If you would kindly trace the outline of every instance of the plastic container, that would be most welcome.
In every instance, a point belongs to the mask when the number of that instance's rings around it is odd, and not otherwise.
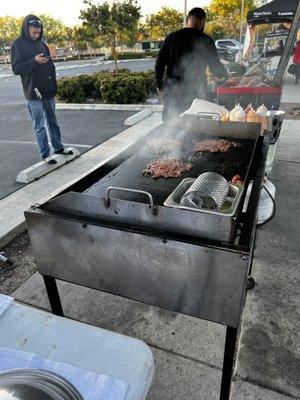
[[[258,116],[258,121],[260,122],[261,126],[261,131],[262,133],[266,131],[267,129],[268,120],[267,115],[268,110],[267,109],[264,105],[264,104],[257,108],[256,113]]]
[[[229,121],[235,121],[235,115],[237,111],[237,105],[235,105],[233,109],[230,111],[229,116]]]
[[[253,111],[252,103],[248,104],[248,105],[245,110],[246,116],[252,109]]]
[[[259,122],[259,118],[256,112],[252,107],[251,110],[247,113],[246,117],[246,121],[249,122]]]
[[[246,118],[246,114],[244,110],[242,109],[244,108],[239,108],[237,112],[235,114],[235,121],[240,122],[245,122]]]
[[[277,146],[277,141],[275,144],[271,144],[268,151],[266,163],[265,170],[266,177],[267,175],[268,177],[271,172],[273,167],[273,164],[275,157]]]
[[[269,195],[267,191],[268,190],[270,193],[273,199],[275,199],[275,196],[276,188],[272,182],[266,179],[262,188],[259,203],[258,209],[257,220],[258,223],[262,223],[271,217],[273,212],[274,206],[273,202]],[[266,191],[265,186],[268,189]]]

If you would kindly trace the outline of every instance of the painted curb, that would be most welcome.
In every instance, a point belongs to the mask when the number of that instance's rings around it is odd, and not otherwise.
[[[124,123],[125,126],[132,126],[140,122],[148,117],[152,114],[152,111],[148,109],[143,109],[145,110],[142,110],[130,117],[125,120]]]
[[[90,104],[82,103],[84,104],[71,103],[73,104],[67,103],[56,103],[56,109],[61,110],[103,110],[126,111],[139,111],[147,109],[153,112],[161,112],[163,108],[163,105],[130,104]]]
[[[70,147],[66,150],[72,150],[74,154],[70,155],[55,154],[49,158],[56,160],[57,164],[47,164],[46,162],[42,161],[20,172],[17,176],[16,181],[20,183],[29,183],[47,174],[65,164],[73,160],[81,154],[76,148]]]

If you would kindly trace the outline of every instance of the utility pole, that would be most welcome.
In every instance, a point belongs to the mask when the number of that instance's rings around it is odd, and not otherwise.
[[[187,9],[187,0],[184,0],[184,6],[183,21],[183,27],[187,26],[186,25]]]
[[[242,0],[241,3],[241,8],[240,25],[240,31],[239,44],[240,42],[239,51],[239,62],[243,61],[242,60],[242,40],[243,30],[243,26],[244,20],[243,22],[244,10],[244,0]]]

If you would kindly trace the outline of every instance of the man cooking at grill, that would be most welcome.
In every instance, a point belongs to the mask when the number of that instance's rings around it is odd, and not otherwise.
[[[213,75],[219,78],[227,77],[227,70],[220,61],[213,39],[204,33],[206,14],[204,10],[200,8],[194,8],[188,13],[187,20],[187,27],[171,33],[166,38],[158,54],[155,69],[157,90],[159,94],[163,94],[164,103],[163,118],[164,121],[176,117],[190,107],[192,102],[196,98],[200,98],[205,99],[207,87],[206,69],[207,65]]]

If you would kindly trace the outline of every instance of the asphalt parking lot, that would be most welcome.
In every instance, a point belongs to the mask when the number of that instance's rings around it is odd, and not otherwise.
[[[22,170],[40,161],[37,145],[26,103],[23,95],[20,78],[13,75],[9,65],[1,65],[0,70],[0,199],[12,193],[22,187],[23,185],[16,182],[16,176]],[[64,144],[77,147],[82,153],[101,143],[124,130],[124,120],[134,113],[119,111],[96,111],[84,110],[80,111],[66,110],[58,110],[57,116],[61,129]],[[113,69],[113,62],[95,59],[62,63],[56,65],[58,77],[78,75],[84,73],[90,73],[104,69]],[[154,59],[120,61],[119,68],[129,68],[133,71],[151,69],[154,65]]]
[[[13,121],[8,111],[1,119],[2,134],[0,140],[0,199],[17,190],[25,185],[15,182],[17,174],[22,170],[40,161],[39,153],[28,112],[24,105],[17,105],[15,111]],[[105,141],[124,130],[124,120],[133,114],[132,112],[120,111],[96,111],[84,110],[80,111],[66,110],[57,110],[57,116],[61,129],[63,141],[66,146],[74,146],[82,153]],[[4,136],[2,132],[7,132]],[[13,123],[13,129],[10,128]]]

